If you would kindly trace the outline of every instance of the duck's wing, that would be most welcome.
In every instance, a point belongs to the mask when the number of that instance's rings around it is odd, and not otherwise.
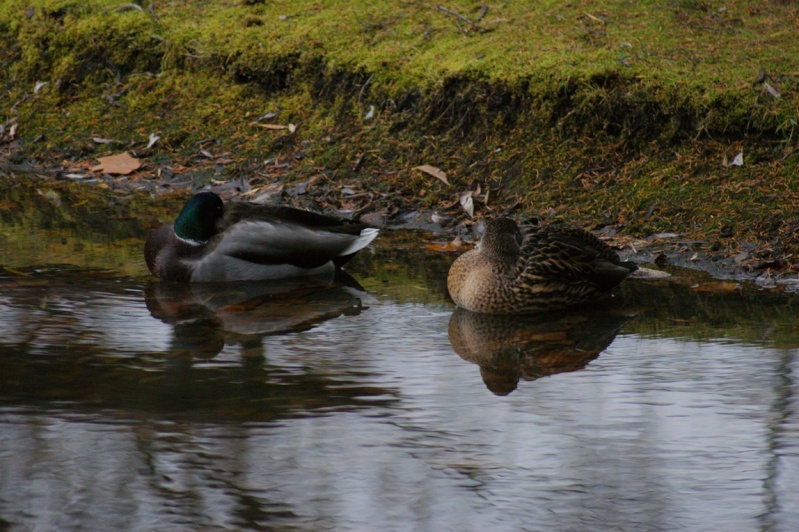
[[[543,227],[529,226],[523,228],[524,241],[522,245],[521,254],[524,259],[523,274],[542,279],[558,279],[568,282],[589,282],[597,284],[602,290],[608,290],[621,282],[628,274],[638,268],[634,264],[621,262],[615,252],[605,243],[592,234],[573,226],[557,224]]]
[[[377,229],[351,224],[331,227],[313,227],[282,220],[251,219],[239,221],[217,235],[212,253],[230,257],[258,264],[288,264],[302,268],[315,268],[342,257],[348,257],[365,247],[377,236]]]
[[[348,232],[352,234],[358,234],[366,225],[347,220],[291,207],[266,204],[256,204],[251,202],[233,201],[226,205],[224,217],[218,222],[218,231],[222,232],[228,228],[242,222],[256,221],[279,222],[312,228],[324,229],[339,228],[343,232]]]

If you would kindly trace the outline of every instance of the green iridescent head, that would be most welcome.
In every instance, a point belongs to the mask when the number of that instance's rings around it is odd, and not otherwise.
[[[175,221],[173,226],[175,234],[180,238],[202,243],[206,242],[215,234],[217,221],[223,216],[224,206],[220,197],[212,192],[201,192],[190,198]]]

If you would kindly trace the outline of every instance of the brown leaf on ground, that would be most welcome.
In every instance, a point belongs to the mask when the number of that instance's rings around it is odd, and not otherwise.
[[[419,170],[432,176],[440,180],[447,185],[450,185],[447,178],[447,174],[443,171],[436,167],[429,165],[425,164],[415,167],[414,166],[414,170]]]
[[[127,175],[141,167],[141,161],[133,157],[127,152],[111,156],[98,158],[99,165],[91,167],[92,171],[110,174]]]

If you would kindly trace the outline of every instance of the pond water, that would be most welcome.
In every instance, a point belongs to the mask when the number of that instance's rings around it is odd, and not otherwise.
[[[425,250],[431,234],[386,232],[335,282],[185,286],[153,282],[139,256],[147,224],[117,201],[110,215],[106,199],[89,209],[101,222],[88,223],[72,193],[29,187],[0,199],[1,228],[0,273],[0,530],[176,530],[199,529],[310,530],[799,530],[799,362],[799,299],[791,296],[713,281],[695,272],[676,269],[667,281],[629,281],[598,308],[542,317],[490,319],[456,310],[446,295],[445,275],[454,256]]]

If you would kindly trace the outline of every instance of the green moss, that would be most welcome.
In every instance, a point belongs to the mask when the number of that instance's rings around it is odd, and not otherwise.
[[[212,150],[234,160],[224,177],[235,178],[274,158],[293,161],[291,171],[268,173],[290,181],[322,174],[334,183],[359,179],[363,186],[409,207],[450,205],[464,190],[492,190],[489,206],[478,203],[478,213],[495,213],[517,201],[523,211],[545,217],[561,217],[588,225],[619,223],[636,232],[679,231],[702,234],[732,222],[738,233],[754,240],[769,240],[790,225],[797,207],[795,144],[799,103],[799,44],[793,28],[799,9],[791,3],[621,1],[508,3],[490,4],[482,19],[479,5],[456,0],[446,6],[472,23],[418,0],[303,3],[279,1],[251,4],[233,1],[156,2],[154,12],[113,1],[9,0],[0,5],[0,58],[12,66],[3,77],[5,119],[17,122],[22,156],[52,156],[83,161],[109,152],[91,141],[92,137],[115,138],[131,149],[143,149],[151,132],[163,138],[154,150],[140,154],[157,167],[171,158],[188,166],[200,140],[215,139]],[[434,164],[448,172],[451,188],[412,169],[419,164]],[[747,159],[744,167],[722,167],[742,148]],[[272,124],[298,126],[295,134],[263,127]],[[365,162],[357,174],[351,169],[362,154]],[[50,83],[33,95],[34,83]],[[268,112],[277,114],[273,120],[257,120]],[[774,230],[775,215],[786,223]]]

